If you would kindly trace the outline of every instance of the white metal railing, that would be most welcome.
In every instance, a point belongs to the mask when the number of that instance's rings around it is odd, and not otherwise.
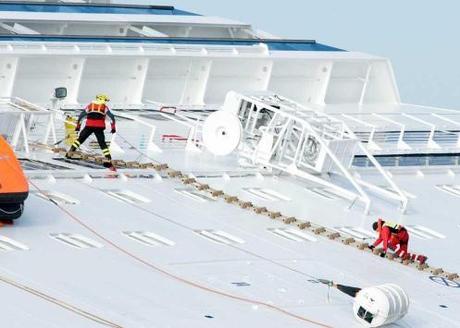
[[[352,128],[356,135],[361,136],[363,141],[367,143],[367,148],[373,153],[383,154],[394,153],[435,152],[444,152],[449,153],[458,152],[460,147],[460,112],[446,112],[436,113],[372,113],[338,114],[350,123],[358,123]],[[383,125],[381,122],[389,123],[395,127],[395,131],[390,131],[387,125]],[[396,147],[393,147],[393,136],[397,137],[396,140]]]
[[[162,152],[161,148],[156,145],[154,141],[156,129],[156,126],[146,121],[141,119],[137,116],[123,113],[115,113],[114,116],[124,118],[133,121],[149,130],[149,136],[145,141],[147,150],[149,151]],[[111,139],[110,146],[111,150],[115,152],[124,152],[122,148],[116,143],[117,133],[113,134]],[[125,138],[121,135],[120,133],[120,137]]]
[[[176,45],[171,44],[153,43],[145,44],[97,42],[80,43],[76,42],[69,43],[61,42],[56,42],[36,41],[32,42],[28,41],[2,41],[0,44],[0,53],[31,54],[71,54],[80,55],[103,54],[128,54],[149,55],[183,55],[198,56],[202,57],[203,55],[219,57],[252,56],[265,56],[269,55],[268,49],[266,45],[262,43],[253,45],[230,45],[232,46],[180,44]]]
[[[57,142],[55,122],[55,115],[44,108],[20,98],[16,97],[12,98],[0,98],[0,104],[2,107],[0,110],[0,133],[4,135],[15,150],[23,150],[29,154],[29,147],[31,143],[40,143],[47,144],[50,140],[54,143]]]
[[[281,170],[309,180],[346,195],[353,199],[357,198],[365,204],[365,214],[370,211],[371,199],[363,187],[380,195],[400,202],[403,212],[407,208],[408,200],[406,196],[365,146],[359,140],[351,129],[341,120],[321,112],[317,112],[276,94],[239,94],[232,92],[227,95],[227,99],[223,109],[237,115],[242,123],[243,131],[243,143],[240,154],[250,159],[253,163]],[[369,159],[384,179],[390,186],[391,191],[354,176],[350,170],[351,162],[354,157],[356,144]],[[323,173],[338,173],[347,179],[354,190],[350,190],[337,183],[323,178]]]

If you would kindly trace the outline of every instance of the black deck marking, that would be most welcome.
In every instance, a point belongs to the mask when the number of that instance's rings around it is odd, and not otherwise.
[[[429,279],[434,282],[438,284],[442,285],[446,287],[455,288],[460,288],[460,283],[448,279],[444,277],[438,276],[430,276]]]

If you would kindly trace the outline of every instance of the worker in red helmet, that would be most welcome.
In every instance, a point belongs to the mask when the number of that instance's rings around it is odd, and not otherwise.
[[[114,116],[106,104],[110,100],[108,96],[103,94],[99,94],[94,101],[92,101],[80,115],[77,122],[76,131],[79,132],[81,127],[81,123],[84,118],[86,118],[85,126],[79,135],[78,139],[74,142],[66,155],[66,157],[70,158],[72,153],[83,144],[90,135],[94,133],[102,152],[106,159],[104,166],[114,170],[110,151],[106,143],[104,134],[106,117],[109,117],[111,121],[111,134],[116,132],[115,120]]]
[[[379,237],[369,248],[372,250],[383,242],[383,252],[379,255],[384,258],[389,248],[395,251],[395,255],[399,257],[404,258],[408,253],[408,249],[409,235],[406,229],[402,225],[386,221],[379,218],[376,222],[373,223],[373,230],[379,233]]]

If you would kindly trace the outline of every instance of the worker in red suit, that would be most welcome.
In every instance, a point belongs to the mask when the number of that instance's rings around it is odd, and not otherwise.
[[[379,236],[377,240],[369,247],[372,250],[383,242],[383,252],[379,255],[384,258],[389,248],[395,251],[395,255],[399,257],[404,258],[408,253],[408,249],[409,235],[406,229],[402,225],[390,222],[387,222],[379,218],[378,221],[373,223],[373,230],[378,232]]]
[[[91,134],[95,135],[102,152],[106,159],[104,166],[114,170],[113,164],[111,162],[111,156],[110,151],[106,143],[104,132],[106,125],[106,117],[109,117],[111,121],[111,133],[116,133],[115,118],[106,103],[110,100],[108,96],[103,94],[99,94],[94,101],[92,101],[80,115],[77,122],[76,132],[80,131],[82,119],[86,118],[85,126],[80,133],[78,138],[72,145],[66,157],[71,157],[71,153],[81,146]]]

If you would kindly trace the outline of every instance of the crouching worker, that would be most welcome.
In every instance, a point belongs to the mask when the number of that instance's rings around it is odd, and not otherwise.
[[[111,161],[112,159],[110,152],[105,140],[104,132],[106,125],[106,117],[108,116],[111,121],[111,133],[116,133],[115,117],[106,104],[110,100],[108,96],[99,93],[94,101],[93,100],[79,116],[75,130],[76,132],[80,131],[82,120],[86,118],[85,126],[80,133],[78,138],[72,145],[66,155],[66,157],[71,158],[71,153],[73,152],[81,146],[91,134],[95,135],[102,152],[106,159],[104,166],[113,170],[115,169]]]
[[[373,230],[379,233],[379,236],[375,242],[369,248],[372,250],[383,242],[383,252],[379,255],[384,258],[389,248],[394,251],[395,251],[395,255],[402,258],[406,258],[408,254],[408,249],[409,235],[406,229],[402,225],[390,222],[387,222],[379,218],[378,221],[373,223]]]

